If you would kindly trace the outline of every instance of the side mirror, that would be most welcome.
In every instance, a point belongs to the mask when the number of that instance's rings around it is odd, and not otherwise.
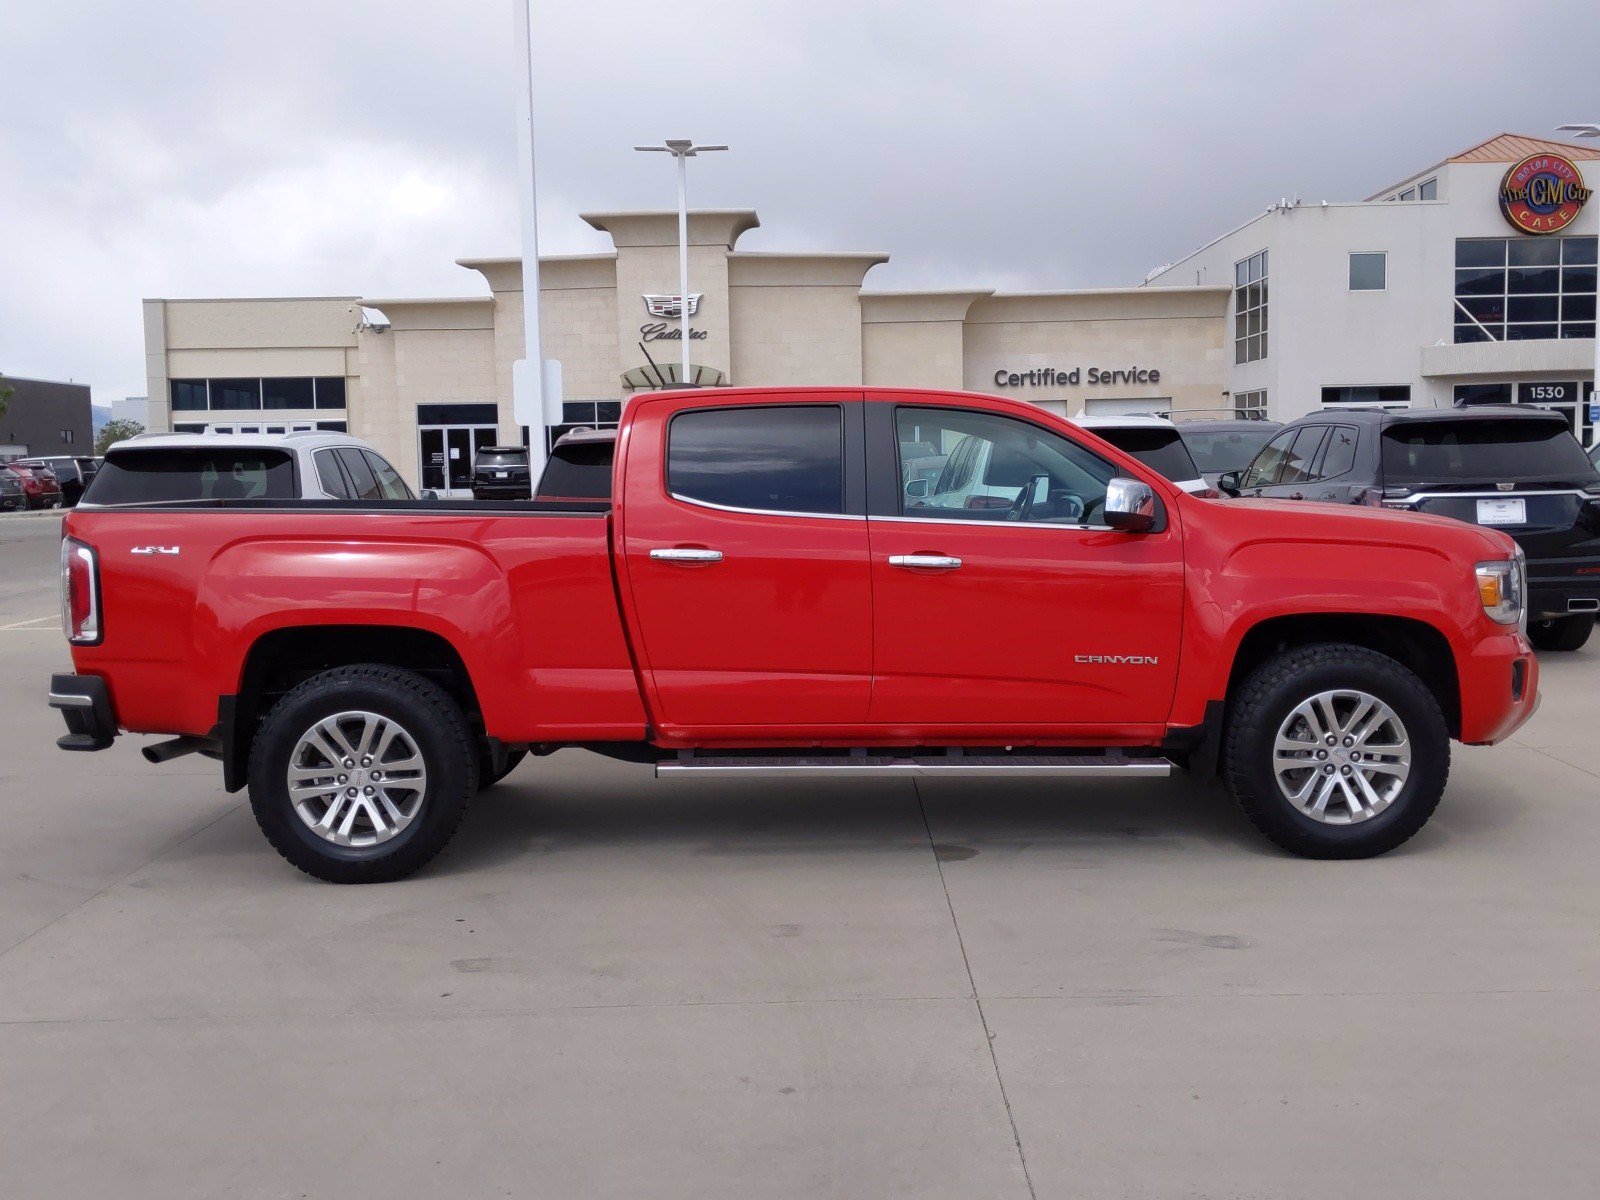
[[[1156,499],[1152,488],[1144,482],[1126,477],[1117,477],[1110,480],[1104,506],[1104,523],[1113,529],[1131,533],[1146,532],[1154,526],[1156,517]]]
[[[1239,470],[1232,470],[1220,474],[1217,481],[1217,489],[1226,495],[1236,497],[1240,495],[1240,484],[1243,472]]]
[[[903,490],[907,499],[925,499],[929,493],[929,480],[925,478],[915,478],[906,482]]]

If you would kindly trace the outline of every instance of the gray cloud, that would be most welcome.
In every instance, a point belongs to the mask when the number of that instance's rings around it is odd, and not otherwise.
[[[1600,120],[1600,93],[1588,85],[1600,36],[1589,0],[1553,0],[1532,11],[1502,2],[1315,4],[1129,2],[1119,6],[920,3],[613,2],[561,7],[538,1],[541,233],[547,253],[597,248],[606,242],[576,219],[579,210],[669,205],[674,193],[665,159],[630,153],[633,143],[687,134],[733,144],[733,152],[694,164],[693,203],[757,207],[765,222],[747,248],[885,250],[894,260],[868,277],[872,287],[967,285],[1039,288],[1130,284],[1285,195],[1349,200],[1503,129],[1542,135],[1564,120]],[[143,390],[139,298],[150,295],[470,293],[479,281],[451,264],[455,256],[516,252],[510,0],[289,0],[248,9],[206,0],[131,6],[67,0],[0,10],[0,371],[90,381],[100,402]]]

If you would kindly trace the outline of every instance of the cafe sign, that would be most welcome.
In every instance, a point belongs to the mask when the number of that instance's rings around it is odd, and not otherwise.
[[[1592,193],[1574,162],[1561,155],[1542,153],[1527,157],[1509,167],[1502,179],[1499,192],[1500,208],[1507,222],[1522,232],[1541,235],[1554,233],[1564,229],[1574,221]]]

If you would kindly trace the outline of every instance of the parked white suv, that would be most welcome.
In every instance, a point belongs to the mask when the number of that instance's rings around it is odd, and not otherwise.
[[[360,439],[345,434],[325,432],[300,432],[277,435],[212,434],[144,434],[113,445],[80,502],[86,506],[237,499],[297,499],[414,500],[416,495],[386,460]]]

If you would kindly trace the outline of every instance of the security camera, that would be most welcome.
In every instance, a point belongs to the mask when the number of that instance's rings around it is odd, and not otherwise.
[[[391,321],[379,310],[357,304],[350,307],[350,311],[359,312],[360,316],[354,332],[362,332],[385,333],[391,330]]]

